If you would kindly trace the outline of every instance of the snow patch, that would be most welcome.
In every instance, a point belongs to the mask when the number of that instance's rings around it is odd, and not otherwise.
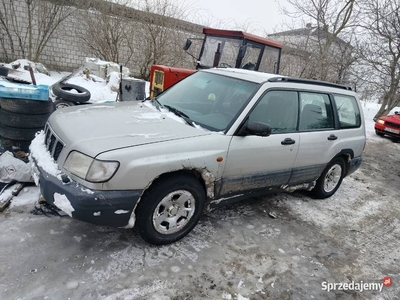
[[[129,213],[129,210],[118,210],[113,213],[117,214],[124,214]]]
[[[33,205],[39,198],[41,193],[39,188],[35,186],[25,187],[17,196],[14,196],[10,206],[10,208],[12,208],[27,205]]]
[[[75,281],[70,281],[72,282],[68,282],[66,286],[68,287],[66,288],[70,290],[73,289],[77,289],[79,285],[79,282]]]
[[[54,205],[55,205],[60,209],[66,213],[71,217],[72,217],[72,212],[74,212],[75,211],[70,202],[66,196],[58,193],[54,193]]]
[[[30,147],[31,156],[28,158],[34,158],[38,166],[42,168],[46,172],[54,177],[58,177],[61,173],[61,172],[48,151],[45,146],[45,134],[43,130],[36,134],[36,137],[32,141]],[[31,165],[35,163],[31,161]]]
[[[93,194],[95,193],[91,190],[86,188],[81,188],[81,191],[89,194]]]
[[[179,266],[172,266],[171,269],[171,271],[175,273],[179,273],[181,269]]]
[[[222,299],[231,300],[232,299],[232,295],[228,293],[224,292],[223,291],[222,298]]]
[[[158,112],[150,112],[148,113],[143,113],[138,116],[135,116],[135,118],[147,120],[152,119],[161,119],[165,116],[164,115]]]

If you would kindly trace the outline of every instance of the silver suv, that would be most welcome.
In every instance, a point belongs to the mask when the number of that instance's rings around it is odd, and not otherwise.
[[[142,238],[151,244],[166,244],[179,240],[192,230],[205,210],[253,196],[278,191],[310,190],[316,198],[326,198],[334,194],[344,178],[359,167],[366,140],[363,115],[356,94],[347,87],[324,82],[285,77],[277,75],[237,69],[212,69],[197,72],[181,81],[152,100],[140,102],[123,102],[62,109],[52,114],[44,131],[39,133],[31,145],[31,158],[35,177],[44,198],[74,218],[95,224],[128,228],[136,226]]]

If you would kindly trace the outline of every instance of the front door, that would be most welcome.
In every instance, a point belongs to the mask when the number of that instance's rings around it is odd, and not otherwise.
[[[263,137],[251,135],[243,136],[233,136],[228,152],[227,161],[223,175],[220,193],[220,197],[228,196],[245,192],[267,188],[279,187],[288,183],[299,147],[299,134],[296,130],[298,114],[298,99],[297,92],[291,91],[268,91],[261,98],[249,114],[248,118],[248,122],[256,121],[265,123],[270,125],[271,129],[271,135],[267,137]]]

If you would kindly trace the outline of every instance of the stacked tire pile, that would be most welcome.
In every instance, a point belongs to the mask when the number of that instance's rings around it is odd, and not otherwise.
[[[4,149],[9,150],[18,149],[29,153],[29,146],[36,133],[44,128],[48,118],[54,110],[54,105],[51,100],[45,101],[4,98],[0,98],[0,138]]]

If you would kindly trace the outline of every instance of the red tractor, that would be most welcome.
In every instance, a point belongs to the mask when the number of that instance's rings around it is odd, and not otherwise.
[[[207,28],[203,28],[203,32],[205,36],[198,59],[187,51],[190,47],[192,42],[189,38],[183,48],[186,52],[197,60],[196,69],[219,67],[239,68],[278,74],[279,69],[282,45],[281,43],[240,31],[223,30]],[[196,70],[185,69],[158,65],[152,65],[150,73],[150,98],[153,98],[172,85],[196,71]]]

